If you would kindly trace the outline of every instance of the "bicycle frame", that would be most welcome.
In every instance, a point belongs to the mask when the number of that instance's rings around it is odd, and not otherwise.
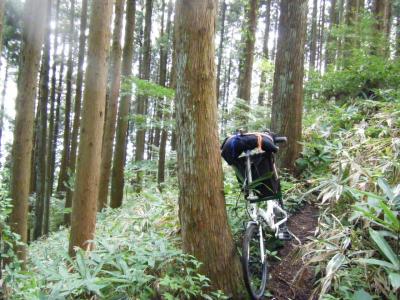
[[[260,226],[260,238],[261,250],[264,254],[264,244],[262,241],[263,236],[262,231],[262,220],[266,223],[271,230],[275,232],[275,237],[278,237],[279,226],[287,221],[288,216],[286,211],[281,208],[276,200],[267,200],[267,210],[258,207],[257,203],[250,203],[250,209],[249,214],[253,222]],[[246,176],[245,185],[251,185],[252,181],[251,162],[250,158],[251,154],[251,150],[245,152],[246,160]],[[284,217],[279,221],[275,224],[275,210],[276,210],[283,214]],[[249,200],[257,200],[258,198],[251,189],[247,198]],[[278,174],[274,163],[274,175],[277,180],[278,178]],[[262,263],[264,260],[264,255],[262,255]]]

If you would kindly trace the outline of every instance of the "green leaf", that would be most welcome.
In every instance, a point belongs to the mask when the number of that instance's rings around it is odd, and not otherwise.
[[[386,261],[375,259],[359,259],[358,262],[371,265],[375,265],[380,266],[386,268],[392,269],[396,270],[395,265],[392,264]]]
[[[361,289],[357,291],[353,294],[352,299],[353,300],[371,300],[373,299],[372,296],[363,289]]]
[[[371,237],[377,245],[386,258],[389,259],[392,264],[396,266],[396,268],[400,268],[400,263],[399,259],[385,239],[382,237],[380,233],[371,229],[369,231]]]
[[[400,273],[398,273],[390,272],[389,275],[389,280],[394,289],[395,290],[396,290],[400,288]]]
[[[385,179],[380,177],[378,180],[378,184],[379,186],[385,194],[389,199],[390,200],[391,200],[395,197],[394,196],[393,192],[391,188]]]

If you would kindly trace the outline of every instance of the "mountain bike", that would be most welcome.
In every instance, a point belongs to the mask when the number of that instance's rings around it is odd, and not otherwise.
[[[266,289],[268,278],[268,270],[267,257],[265,243],[265,230],[270,230],[279,240],[289,240],[293,237],[286,226],[288,216],[287,212],[283,209],[281,192],[279,178],[275,162],[275,155],[279,148],[276,144],[288,142],[286,137],[280,137],[268,132],[264,133],[237,134],[226,139],[221,147],[224,159],[234,168],[237,178],[242,184],[242,189],[247,205],[247,211],[250,218],[247,224],[243,239],[242,248],[242,263],[245,285],[252,299],[258,300],[263,298]],[[260,208],[260,202],[266,202],[266,208]]]

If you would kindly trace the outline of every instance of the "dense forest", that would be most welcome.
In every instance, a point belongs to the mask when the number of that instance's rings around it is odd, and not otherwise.
[[[248,299],[241,264],[241,248],[248,206],[234,172],[221,158],[220,147],[225,138],[239,132],[264,132],[268,130],[288,138],[276,155],[284,207],[290,214],[288,225],[296,238],[284,243],[271,233],[264,236],[268,256],[269,280],[263,299],[400,299],[400,0],[0,0],[0,299]]]

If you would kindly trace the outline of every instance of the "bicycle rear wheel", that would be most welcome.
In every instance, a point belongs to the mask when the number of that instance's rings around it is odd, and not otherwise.
[[[246,230],[243,241],[242,254],[242,262],[245,284],[248,291],[252,299],[257,300],[262,299],[266,288],[268,276],[267,259],[266,255],[264,253],[264,262],[262,262],[262,249],[265,249],[264,244],[262,247],[260,243],[264,243],[264,241],[260,239],[260,229],[258,225],[254,223],[249,223]]]

